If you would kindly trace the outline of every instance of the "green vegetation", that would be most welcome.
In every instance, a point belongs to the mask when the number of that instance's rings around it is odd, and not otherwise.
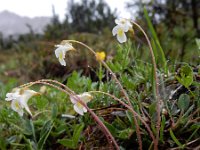
[[[20,37],[17,41],[1,41],[0,58],[0,149],[28,149],[32,150],[41,149],[107,149],[111,148],[130,149],[200,149],[200,65],[200,46],[197,31],[193,27],[190,19],[186,19],[189,25],[185,28],[175,23],[168,33],[168,24],[171,18],[165,22],[162,19],[166,19],[168,15],[161,15],[161,20],[152,25],[152,17],[148,16],[152,13],[151,9],[152,3],[147,4],[147,9],[140,8],[137,24],[132,22],[134,32],[126,32],[128,40],[122,44],[118,44],[116,39],[112,35],[112,29],[115,25],[114,20],[116,16],[115,12],[111,12],[109,8],[103,0],[97,1],[83,1],[83,5],[71,2],[70,9],[65,21],[61,23],[55,13],[52,20],[52,24],[47,26],[44,35],[35,35],[31,33]],[[31,117],[26,111],[22,117],[10,107],[10,102],[5,101],[6,93],[11,92],[13,88],[21,86],[31,88],[41,94],[30,98],[28,105],[33,115]],[[70,97],[85,92],[91,94],[93,99],[86,103],[88,112],[81,116],[75,110]],[[70,43],[77,51],[68,51],[65,56],[66,66],[61,66],[54,54],[55,46],[64,39],[69,41],[63,45]],[[136,26],[142,26],[148,35],[152,46],[156,64],[152,62],[153,57],[149,51],[149,46],[144,36]],[[105,62],[96,56],[102,50],[106,53]],[[77,103],[83,99],[75,97]],[[166,6],[170,8],[170,4],[166,0]],[[183,50],[177,51],[184,44]],[[113,140],[108,133],[112,133]],[[81,19],[80,14],[85,14]],[[180,15],[175,21],[180,20]],[[81,107],[85,106],[80,102]]]

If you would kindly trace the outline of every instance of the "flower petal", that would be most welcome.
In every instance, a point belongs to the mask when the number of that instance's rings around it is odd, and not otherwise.
[[[127,24],[129,27],[129,28],[133,28],[131,27],[133,26],[130,21],[128,21]]]
[[[66,46],[61,45],[61,46],[56,49],[55,52],[56,57],[58,58],[61,65],[66,66],[66,63],[64,59],[65,57],[66,51],[68,51]]]
[[[55,51],[55,54],[58,59],[60,54],[61,49],[57,48]]]
[[[64,45],[64,46],[66,50],[67,51],[71,50],[75,50],[71,44],[68,43]]]
[[[84,106],[83,108],[83,112],[87,112],[87,110]]]
[[[120,35],[118,33],[117,36],[117,40],[121,43],[128,41],[127,40],[127,38],[124,32]]]
[[[78,98],[76,99],[77,94],[75,97],[75,95],[71,95],[70,98],[71,102],[74,104],[76,104],[78,100]]]
[[[38,95],[39,93],[33,90],[27,89],[24,91],[24,96],[25,94],[27,98],[29,98],[35,95]]]
[[[20,116],[23,116],[24,111],[22,110],[24,109],[21,109],[17,111]]]
[[[80,99],[85,103],[86,103],[90,102],[93,97],[92,95],[87,92],[84,92],[84,93],[77,95],[70,96],[70,99],[73,104],[79,103],[78,102],[78,97]],[[77,100],[76,98],[77,96]]]
[[[7,93],[6,96],[5,100],[8,101],[15,100],[19,98],[20,96],[18,91],[14,93]]]
[[[14,100],[13,99],[13,93],[7,93],[6,96],[5,100],[8,101]]]
[[[96,60],[99,61],[104,61],[106,56],[105,52],[96,52]]]
[[[125,33],[126,32],[131,28],[132,28],[132,24],[131,24],[130,20],[123,18],[118,18],[120,19],[115,19],[115,23],[120,26],[121,26],[121,27]]]
[[[63,47],[65,50],[65,52],[70,50],[74,50],[76,49],[72,46],[73,45],[66,40],[63,40],[60,44],[59,46],[63,46]]]
[[[35,90],[31,90],[25,89],[27,90],[24,90],[20,98],[20,101],[27,104],[28,101],[32,96],[37,95],[40,93],[33,91]]]
[[[122,27],[123,31],[126,32],[129,30],[129,26],[126,24],[125,23]]]
[[[32,114],[27,104],[25,104],[23,105],[26,111],[32,116]]]
[[[115,19],[115,22],[118,26],[120,23],[120,19]]]
[[[118,32],[119,28],[119,25],[117,25],[113,28],[112,33],[114,37]]]
[[[63,46],[60,44],[57,44],[53,46],[58,47]]]
[[[28,100],[33,96],[39,94],[39,93],[32,90],[23,90],[25,91],[21,91],[23,92],[20,98],[19,99],[20,105],[21,103],[22,108],[26,108],[25,109],[32,117],[32,114],[28,106]]]
[[[13,100],[11,103],[11,107],[14,111],[19,112],[17,113],[21,116],[23,116],[23,109],[19,101],[20,100]]]
[[[86,103],[90,102],[93,97],[92,95],[86,92],[84,92],[84,93],[79,95],[80,99],[85,103],[88,104]]]
[[[66,66],[66,63],[64,59],[59,59],[59,61],[62,66]]]
[[[17,100],[13,100],[11,103],[11,108],[15,111],[16,111],[21,108],[22,109],[20,102]]]
[[[83,107],[80,107],[75,104],[74,107],[74,109],[78,114],[83,115],[84,111],[83,112]]]

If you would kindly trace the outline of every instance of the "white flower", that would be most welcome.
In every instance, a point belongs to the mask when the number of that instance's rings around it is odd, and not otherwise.
[[[127,36],[126,38],[125,32],[127,32],[132,29],[132,25],[130,21],[126,19],[122,18],[118,19],[115,19],[115,23],[118,24],[113,28],[112,32],[113,36],[117,35],[117,40],[121,43],[126,42],[127,40]]]
[[[83,115],[85,111],[86,113],[87,111],[87,110],[79,101],[79,99],[83,101],[82,102],[86,104],[91,101],[92,97],[93,99],[92,95],[88,94],[90,93],[85,92],[85,93],[78,95],[70,96],[70,99],[71,101],[74,105],[74,109],[78,114]]]
[[[130,21],[126,19],[122,18],[118,19],[115,19],[115,22],[116,24],[121,26],[122,29],[123,27],[123,31],[126,32],[133,27],[132,26],[132,25]]]
[[[8,101],[12,101],[11,103],[11,107],[14,111],[19,112],[17,113],[21,116],[23,116],[23,109],[24,107],[26,111],[31,115],[32,115],[32,114],[27,104],[29,99],[33,96],[38,94],[38,93],[32,90],[26,89],[22,89],[16,88],[18,89],[14,89],[13,92],[9,93],[6,94],[6,99],[4,100]]]
[[[70,50],[74,50],[73,46],[69,43],[65,42],[67,43],[62,43],[61,41],[61,44],[57,45],[54,46],[58,48],[55,50],[55,54],[59,61],[61,65],[66,66],[66,63],[64,59],[65,57],[66,52]]]
[[[126,38],[124,27],[123,29],[121,25],[118,25],[114,27],[112,31],[113,36],[117,35],[117,40],[121,43],[128,41],[127,40],[127,36]]]

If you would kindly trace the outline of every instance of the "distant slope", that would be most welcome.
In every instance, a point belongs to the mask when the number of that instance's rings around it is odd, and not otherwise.
[[[4,37],[8,37],[10,35],[16,35],[14,36],[21,34],[29,33],[30,31],[30,30],[27,25],[27,24],[31,26],[34,33],[43,33],[43,30],[46,25],[50,23],[51,19],[50,17],[34,17],[36,18],[23,17],[11,12],[7,11],[3,11],[1,12],[0,13],[0,32],[4,34],[3,35]]]

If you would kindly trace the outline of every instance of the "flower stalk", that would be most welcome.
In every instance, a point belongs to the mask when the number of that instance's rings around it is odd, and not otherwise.
[[[159,86],[159,83],[157,73],[157,67],[154,54],[153,49],[151,45],[151,43],[147,35],[140,25],[133,21],[130,21],[142,32],[146,39],[148,44],[151,56],[153,66],[153,70],[155,85],[154,84],[155,88],[155,96],[157,103],[156,107],[157,112],[157,116],[156,131],[156,139],[154,143],[154,149],[157,149],[158,144],[159,140],[160,125],[161,123],[161,115],[160,117],[162,102],[160,98],[158,84]]]

